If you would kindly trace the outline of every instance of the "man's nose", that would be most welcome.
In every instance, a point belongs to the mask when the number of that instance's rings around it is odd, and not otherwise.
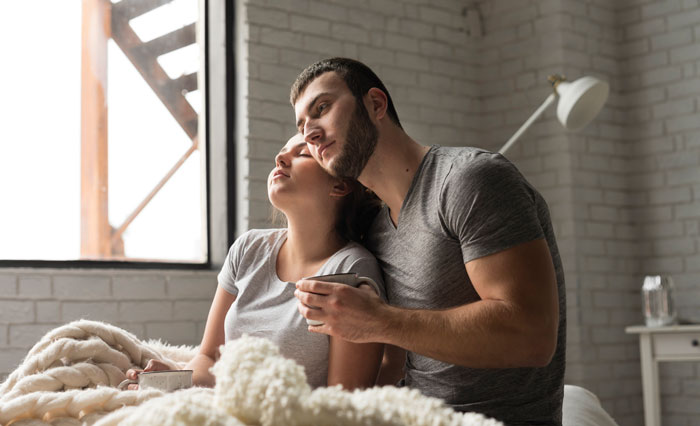
[[[304,139],[307,143],[316,144],[320,143],[322,139],[322,130],[317,127],[306,126],[304,130]]]

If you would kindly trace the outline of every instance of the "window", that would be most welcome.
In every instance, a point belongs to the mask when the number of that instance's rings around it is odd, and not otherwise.
[[[3,140],[0,145],[0,260],[69,260],[155,262],[201,264],[208,262],[207,237],[205,138],[204,41],[199,0],[91,0],[60,2],[48,0],[37,2],[0,2],[0,15],[5,17],[0,33],[4,41],[0,77],[5,85],[2,98]]]

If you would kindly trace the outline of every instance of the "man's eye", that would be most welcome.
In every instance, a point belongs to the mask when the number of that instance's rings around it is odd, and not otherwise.
[[[322,103],[318,105],[318,111],[321,112],[327,108],[328,106],[328,104],[326,103]]]

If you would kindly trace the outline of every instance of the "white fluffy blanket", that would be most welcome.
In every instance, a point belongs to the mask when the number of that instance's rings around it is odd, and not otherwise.
[[[457,413],[438,399],[423,396],[418,391],[389,386],[349,392],[338,386],[311,390],[302,367],[291,360],[282,357],[274,344],[264,339],[244,336],[221,347],[221,357],[212,370],[216,377],[215,389],[192,388],[167,394],[156,390],[120,391],[115,387],[125,376],[125,371],[131,367],[143,368],[151,358],[161,359],[174,368],[182,368],[197,351],[191,347],[174,347],[155,342],[141,342],[132,334],[108,324],[92,321],[80,320],[58,328],[48,333],[30,351],[22,363],[0,386],[0,426],[49,425],[59,426],[78,425],[316,425],[503,425],[476,413]]]

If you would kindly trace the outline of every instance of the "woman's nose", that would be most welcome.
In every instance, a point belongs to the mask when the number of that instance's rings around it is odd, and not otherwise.
[[[281,166],[285,167],[289,166],[289,162],[287,156],[286,158],[286,154],[280,153],[278,153],[275,158],[275,162],[277,166]]]

